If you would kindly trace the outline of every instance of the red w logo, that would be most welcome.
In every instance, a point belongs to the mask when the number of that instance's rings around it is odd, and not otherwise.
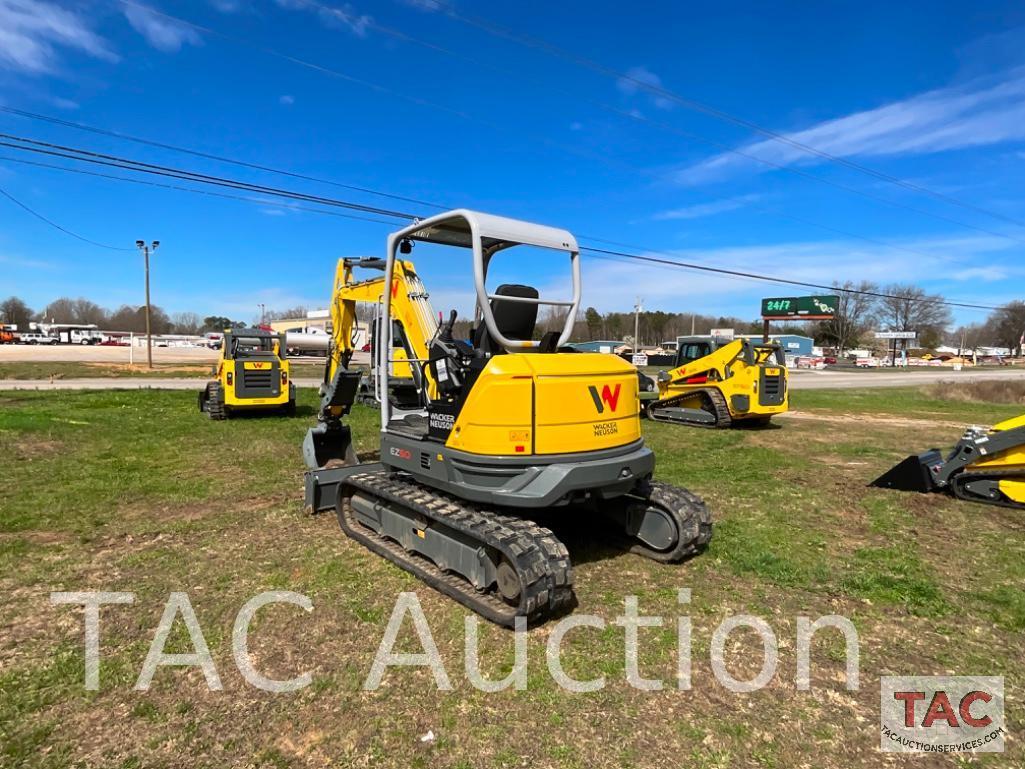
[[[600,393],[595,385],[587,387],[595,405],[596,409],[599,414],[604,413],[606,404],[612,412],[616,411],[621,388],[621,384],[616,384],[614,390],[608,385],[604,385]]]

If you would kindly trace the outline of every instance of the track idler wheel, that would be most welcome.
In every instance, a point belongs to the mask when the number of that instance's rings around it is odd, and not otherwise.
[[[686,490],[663,482],[651,481],[639,487],[636,492],[625,498],[625,504],[612,512],[612,516],[621,526],[630,543],[630,552],[664,563],[675,563],[697,554],[708,544],[712,535],[711,513],[701,498]]]

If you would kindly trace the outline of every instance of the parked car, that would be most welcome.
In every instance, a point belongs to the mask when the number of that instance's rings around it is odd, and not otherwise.
[[[824,364],[829,365],[837,365],[837,359],[831,356],[827,356],[823,358]]]
[[[35,332],[20,333],[18,341],[23,344],[28,344],[32,345],[39,344],[54,345],[58,344],[58,338],[44,334]]]

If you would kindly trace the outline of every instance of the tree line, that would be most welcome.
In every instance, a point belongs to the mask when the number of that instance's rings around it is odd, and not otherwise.
[[[0,322],[16,325],[21,330],[28,329],[31,322],[69,324],[95,325],[103,330],[145,333],[145,306],[123,305],[113,311],[86,299],[60,297],[36,312],[18,297],[12,296],[0,302]],[[151,332],[155,334],[175,334],[192,335],[210,332],[219,332],[231,327],[242,327],[249,324],[222,316],[211,316],[203,317],[193,312],[181,312],[169,314],[159,306],[150,305]]]
[[[796,334],[812,337],[818,345],[837,348],[840,353],[861,346],[878,346],[871,332],[878,330],[918,332],[916,347],[929,350],[945,343],[969,353],[981,347],[1007,347],[1018,355],[1023,354],[1022,339],[1025,334],[1025,301],[1010,301],[979,322],[953,327],[952,313],[940,294],[929,294],[915,284],[880,285],[869,281],[847,282],[833,284],[839,299],[835,316],[829,321],[772,324],[769,331],[774,334]],[[0,302],[0,321],[27,329],[30,322],[93,324],[105,330],[145,333],[145,306],[125,305],[112,311],[84,298],[60,297],[36,312],[16,295]],[[706,335],[712,328],[730,328],[739,334],[757,334],[762,332],[762,320],[684,312],[642,311],[638,319],[638,345],[654,345],[693,333]],[[601,312],[590,306],[575,320],[573,338],[579,340],[633,341],[635,317],[633,312]],[[154,334],[199,334],[250,325],[219,314],[203,317],[193,312],[168,313],[156,305],[151,306],[151,327]],[[557,307],[543,307],[536,322],[540,332],[562,330],[567,310]],[[306,317],[307,307],[302,306],[266,311],[265,321]],[[466,337],[470,331],[470,320],[460,319],[455,332]]]

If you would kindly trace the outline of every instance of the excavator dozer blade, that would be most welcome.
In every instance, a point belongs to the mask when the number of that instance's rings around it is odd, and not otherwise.
[[[308,430],[303,442],[302,450],[304,460],[308,468],[317,469],[327,467],[329,462],[335,465],[355,465],[358,461],[356,453],[352,444],[351,431],[348,425],[341,424],[333,425],[326,423],[320,423]]]
[[[937,491],[938,487],[933,481],[930,468],[942,464],[943,458],[939,450],[932,449],[924,453],[909,456],[873,481],[870,486],[923,493]]]

